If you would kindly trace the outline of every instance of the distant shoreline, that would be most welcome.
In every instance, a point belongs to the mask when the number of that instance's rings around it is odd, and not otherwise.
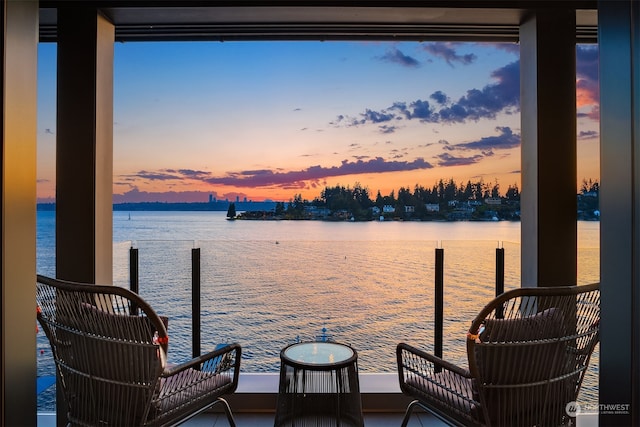
[[[113,203],[113,211],[210,211],[227,211],[231,203],[235,203],[237,211],[256,211],[271,210],[275,209],[276,202],[270,201],[257,202],[249,201],[238,201],[234,202],[226,201],[198,202],[149,202],[127,203]],[[37,203],[37,211],[55,211],[56,207],[56,203]]]
[[[169,202],[155,202],[121,203],[113,204],[113,212],[140,212],[144,211],[171,212],[226,212],[230,204],[235,203],[237,212],[250,212],[273,211],[277,203],[272,201],[256,202],[249,202],[213,201],[215,202],[181,202],[177,203]],[[269,217],[265,218],[237,217],[233,219],[244,221],[302,221],[317,220],[331,222],[350,222],[346,219],[342,220],[315,218],[307,218],[301,219]],[[436,218],[432,219],[404,219],[404,221],[427,222],[455,222],[459,221],[472,222],[496,222],[489,219],[453,219]],[[37,211],[55,211],[56,207],[56,203],[37,203]],[[580,221],[593,221],[598,222],[600,218],[586,217],[579,214],[577,220]],[[499,221],[505,221],[520,222],[520,219],[502,219]],[[403,221],[403,219],[393,219],[389,218],[384,221]],[[371,221],[380,221],[375,219],[371,219]]]

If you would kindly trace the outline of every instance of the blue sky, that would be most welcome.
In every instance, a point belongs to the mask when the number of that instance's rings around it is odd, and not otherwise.
[[[327,185],[363,185],[384,195],[401,187],[432,186],[439,178],[499,183],[503,190],[520,181],[519,51],[517,44],[385,42],[265,42],[121,43],[115,45],[114,86],[114,201],[207,201],[210,194],[220,199],[288,200],[298,193],[311,200]],[[577,51],[578,155],[578,181],[599,178],[597,48],[580,45]],[[55,44],[40,44],[38,100],[38,201],[51,201],[55,193]]]

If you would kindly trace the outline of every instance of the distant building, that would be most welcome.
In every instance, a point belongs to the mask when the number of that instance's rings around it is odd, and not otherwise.
[[[458,206],[455,210],[458,211],[471,213],[475,212],[476,208],[469,202],[465,203],[463,203]]]
[[[310,206],[306,205],[303,207],[306,214],[310,217],[314,219],[319,219],[328,217],[331,212],[328,208],[321,208],[314,206]]]
[[[395,207],[391,205],[384,205],[383,208],[383,213],[394,213],[395,211]]]
[[[428,204],[425,204],[425,209],[426,207],[427,212],[439,212],[440,210],[440,205],[436,203],[434,204],[430,203],[426,203]]]
[[[409,205],[405,206],[404,207],[405,213],[414,213],[415,211],[415,206]]]
[[[491,197],[489,198],[485,198],[485,204],[490,205],[501,205],[502,203],[502,202],[501,198],[495,197]]]

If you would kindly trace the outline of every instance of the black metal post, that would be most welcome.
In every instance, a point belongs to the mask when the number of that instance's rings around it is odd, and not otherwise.
[[[504,248],[496,248],[496,285],[495,291],[496,297],[503,293],[504,293],[504,270],[505,266],[504,261]],[[503,308],[501,306],[496,309],[496,318],[504,318]]]
[[[200,356],[201,352],[201,292],[200,259],[200,248],[193,248],[192,251],[192,350],[193,358]]]
[[[434,337],[434,354],[438,357],[442,358],[443,354],[443,298],[444,276],[444,248],[435,248],[435,285],[434,306],[435,314]],[[436,372],[440,372],[440,368],[436,367]]]
[[[130,283],[130,290],[138,295],[139,292],[139,258],[138,249],[131,247],[129,254]],[[132,315],[138,315],[138,306],[132,306],[131,309]]]

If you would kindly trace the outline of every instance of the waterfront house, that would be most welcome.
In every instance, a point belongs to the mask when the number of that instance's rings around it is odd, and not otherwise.
[[[305,216],[311,219],[324,219],[328,217],[332,212],[327,208],[323,208],[311,205],[305,205],[304,208]]]
[[[440,210],[440,205],[436,203],[426,203],[425,206],[427,212],[439,212]]]
[[[600,255],[602,296],[599,397],[603,407],[625,407],[627,411],[600,413],[600,425],[640,425],[640,300],[639,215],[640,137],[640,32],[640,2],[636,0],[499,1],[479,0],[418,1],[383,0],[327,2],[322,0],[207,1],[79,0],[71,3],[60,0],[1,1],[3,70],[2,133],[2,420],[2,425],[36,425],[36,352],[34,332],[36,210],[37,42],[57,42],[57,226],[56,273],[59,278],[103,284],[112,280],[113,43],[162,40],[399,40],[514,41],[520,44],[521,129],[522,147],[522,286],[576,284],[576,95],[575,42],[598,42],[600,55],[601,225]],[[376,406],[375,392],[364,402],[366,412]],[[558,191],[545,192],[551,185]],[[394,401],[383,395],[386,404]]]

